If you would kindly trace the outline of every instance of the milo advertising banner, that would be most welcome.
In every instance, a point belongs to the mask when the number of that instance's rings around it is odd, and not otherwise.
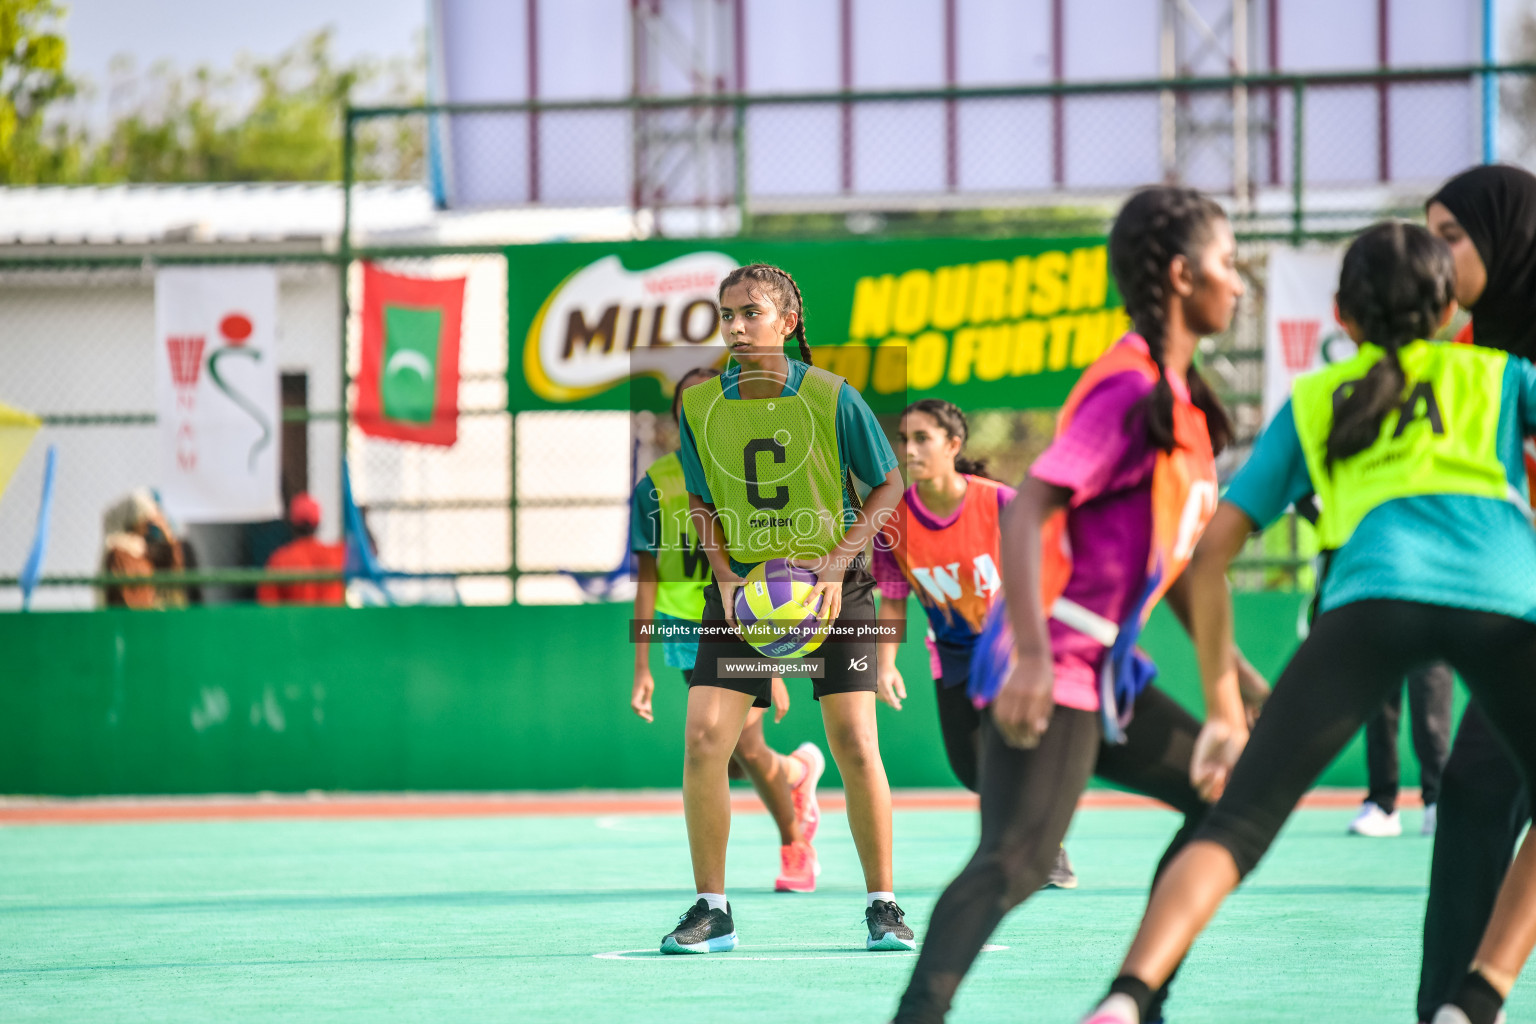
[[[509,399],[511,409],[667,409],[675,382],[693,366],[724,363],[716,303],[719,281],[737,265],[767,261],[789,270],[801,288],[814,360],[859,388],[875,411],[897,411],[915,397],[942,396],[968,409],[1060,406],[1079,372],[1129,327],[1108,271],[1103,238],[1072,239],[759,241],[744,239],[553,244],[508,247]]]

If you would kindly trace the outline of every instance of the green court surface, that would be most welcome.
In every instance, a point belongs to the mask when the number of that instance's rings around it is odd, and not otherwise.
[[[728,871],[741,948],[730,954],[662,958],[654,949],[693,896],[682,820],[674,815],[276,820],[0,827],[0,1021],[367,1021],[668,1022],[690,1021],[879,1022],[888,1020],[915,955],[863,951],[863,887],[842,814],[827,813],[817,842],[825,869],[815,895],[775,895],[777,839],[765,814],[738,815]],[[1411,837],[1368,841],[1344,835],[1350,810],[1300,811],[1265,865],[1227,905],[1186,966],[1168,1010],[1174,1024],[1239,1021],[1411,1022],[1430,841],[1417,835],[1419,811],[1403,814]],[[1079,812],[1067,844],[1083,884],[1077,891],[1041,893],[1004,921],[961,992],[953,1022],[1075,1021],[1112,975],[1140,912],[1152,866],[1175,827],[1174,814],[1151,810],[1096,809]],[[898,897],[921,938],[936,895],[969,854],[977,828],[973,813],[901,810],[895,820]],[[1536,1000],[1526,980],[1508,1005],[1512,1022],[1536,1017]]]

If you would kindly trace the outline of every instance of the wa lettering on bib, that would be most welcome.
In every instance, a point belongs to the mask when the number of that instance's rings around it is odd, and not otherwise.
[[[956,627],[963,623],[969,636],[979,632],[991,605],[1002,587],[998,563],[1000,543],[998,485],[986,478],[967,475],[967,490],[952,522],[936,529],[926,525],[912,509],[910,493],[900,502],[875,542],[890,551],[905,578],[925,607],[938,611],[945,623]]]

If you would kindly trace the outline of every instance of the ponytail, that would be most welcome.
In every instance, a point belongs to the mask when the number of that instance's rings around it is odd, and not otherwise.
[[[971,458],[961,455],[957,455],[954,462],[956,472],[966,475],[991,478],[987,471],[987,461],[983,458]]]
[[[1160,373],[1152,392],[1128,412],[1126,425],[1141,421],[1154,447],[1169,453],[1177,446],[1174,431],[1174,395],[1163,366],[1168,306],[1173,298],[1167,287],[1167,274],[1174,258],[1180,255],[1193,262],[1212,236],[1214,226],[1226,218],[1217,202],[1193,189],[1157,185],[1137,192],[1124,206],[1111,229],[1108,258],[1127,311]],[[1225,408],[1193,363],[1185,372],[1191,403],[1204,414],[1213,451],[1219,453],[1233,440],[1234,428]]]
[[[1398,355],[1402,346],[1432,335],[1439,329],[1441,316],[1454,297],[1454,263],[1447,244],[1422,227],[1391,220],[1366,229],[1350,246],[1343,259],[1337,301],[1341,317],[1351,320],[1368,341],[1380,347],[1385,353],[1336,405],[1326,444],[1325,464],[1330,471],[1334,463],[1360,453],[1377,441],[1386,415],[1400,404],[1408,382]]]

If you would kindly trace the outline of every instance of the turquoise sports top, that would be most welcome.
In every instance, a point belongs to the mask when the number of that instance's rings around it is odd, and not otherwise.
[[[1462,495],[1427,495],[1391,500],[1368,512],[1348,541],[1334,554],[1319,594],[1319,613],[1366,599],[1393,599],[1499,613],[1536,622],[1536,532],[1512,501]],[[1292,504],[1314,493],[1288,400],[1259,438],[1251,455],[1223,496],[1262,528],[1271,524]],[[1536,364],[1511,356],[1506,367],[1501,394],[1488,398],[1501,404],[1496,446],[1510,483],[1523,495],[1527,487],[1522,451],[1524,437],[1536,433]]]

